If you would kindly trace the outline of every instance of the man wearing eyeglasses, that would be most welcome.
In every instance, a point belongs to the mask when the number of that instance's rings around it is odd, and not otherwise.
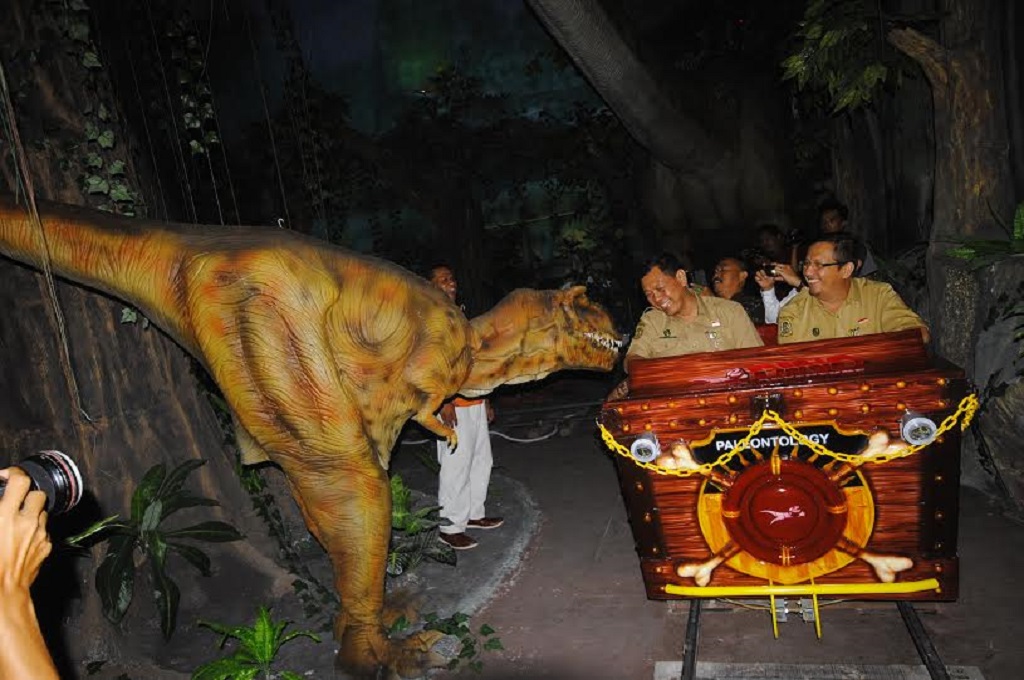
[[[890,285],[855,276],[864,259],[864,245],[849,234],[832,234],[821,238],[810,245],[801,269],[807,286],[780,310],[778,320],[778,342],[783,343],[803,342],[831,338],[848,337],[919,328],[925,341],[929,339],[928,328],[918,315],[909,309]]]

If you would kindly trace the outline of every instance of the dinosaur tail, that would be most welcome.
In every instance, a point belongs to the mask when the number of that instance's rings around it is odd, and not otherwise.
[[[168,286],[186,253],[182,236],[187,227],[121,217],[85,208],[38,202],[40,224],[36,223],[26,204],[18,204],[10,196],[0,194],[0,254],[39,269],[43,268],[47,252],[51,270],[57,275],[102,291],[136,306],[155,322],[173,335],[181,335],[181,320],[167,317],[179,307],[172,299],[175,294],[174,286]]]

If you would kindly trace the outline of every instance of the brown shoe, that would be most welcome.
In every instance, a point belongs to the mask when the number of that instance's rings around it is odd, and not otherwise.
[[[488,530],[498,528],[504,523],[504,519],[500,517],[484,517],[477,519],[470,519],[467,523],[468,528]]]
[[[453,534],[443,533],[439,533],[439,540],[447,544],[456,550],[468,550],[477,547],[478,542],[464,533],[457,533]]]

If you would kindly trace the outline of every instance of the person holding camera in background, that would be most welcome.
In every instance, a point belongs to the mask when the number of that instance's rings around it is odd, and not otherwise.
[[[803,286],[803,280],[790,264],[775,262],[770,262],[755,271],[754,279],[761,291],[761,295],[764,312],[764,323],[773,324],[777,323],[780,309],[796,296]],[[785,284],[790,288],[781,300],[776,294],[777,286],[780,282]]]
[[[0,471],[0,479],[6,480],[6,488],[0,500],[0,680],[59,680],[58,673],[44,641],[31,597],[30,587],[53,548],[46,529],[47,514],[45,510],[47,499],[44,492],[31,490],[32,481],[23,469],[11,467]]]

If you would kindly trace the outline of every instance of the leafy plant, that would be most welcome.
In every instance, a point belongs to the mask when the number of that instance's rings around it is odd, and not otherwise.
[[[899,77],[900,69],[894,64],[881,60],[882,41],[879,31],[880,16],[863,0],[811,0],[795,35],[799,43],[799,50],[783,61],[784,80],[795,80],[798,88],[802,90],[809,87],[824,90],[835,112],[859,107],[871,101],[878,87],[894,77]]]
[[[185,541],[230,542],[244,538],[231,524],[219,521],[205,521],[179,529],[168,529],[163,522],[176,512],[190,507],[219,505],[217,501],[193,495],[183,488],[188,475],[206,463],[201,460],[188,460],[168,472],[163,464],[157,464],[149,469],[133,493],[130,519],[122,522],[118,516],[109,517],[91,526],[83,532],[66,540],[71,546],[79,546],[91,543],[102,535],[106,535],[107,552],[96,573],[95,584],[100,596],[105,617],[115,625],[123,619],[133,599],[136,569],[149,562],[152,591],[159,614],[161,630],[167,640],[175,631],[180,590],[167,571],[168,553],[176,553],[205,576],[211,575],[211,561],[206,553]],[[136,564],[136,553],[143,558]]]
[[[272,666],[281,647],[293,639],[305,637],[320,643],[320,638],[312,631],[296,631],[285,634],[285,629],[290,625],[290,621],[274,622],[267,608],[261,607],[252,626],[229,627],[213,622],[200,621],[200,625],[209,628],[222,636],[219,646],[222,650],[229,639],[237,640],[240,647],[231,655],[202,665],[193,672],[191,680],[250,680],[257,677],[287,680],[301,680],[301,676],[291,671],[273,671]]]
[[[475,634],[470,626],[470,616],[462,612],[457,612],[448,617],[442,618],[435,613],[429,613],[424,617],[423,630],[434,630],[458,639],[461,645],[458,654],[447,665],[448,670],[454,670],[463,664],[475,672],[481,672],[483,665],[480,655],[484,651],[500,651],[504,648],[494,629],[489,624],[482,624]],[[391,627],[389,634],[394,635],[410,628],[408,620],[401,616]]]
[[[438,540],[438,528],[441,524],[438,505],[422,505],[418,508],[413,498],[414,492],[406,486],[400,475],[395,474],[390,479],[392,502],[392,533],[386,570],[389,575],[398,576],[413,569],[425,560],[431,560],[450,565],[456,565],[456,556],[453,548]]]
[[[1007,233],[1010,238],[1006,240],[972,239],[965,241],[947,251],[948,255],[971,262],[974,269],[982,268],[1001,258],[1013,255],[1024,254],[1024,201],[1017,205],[1014,216],[1011,230],[993,210],[992,214],[996,221]]]

